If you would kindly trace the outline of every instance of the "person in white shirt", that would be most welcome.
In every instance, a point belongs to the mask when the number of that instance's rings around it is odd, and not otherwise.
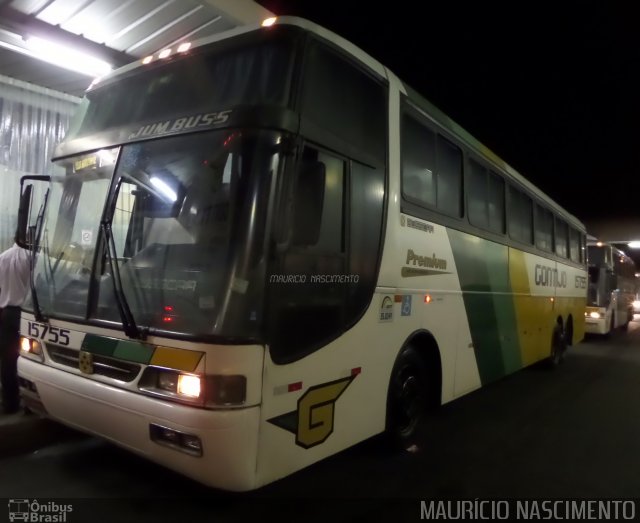
[[[17,362],[19,351],[20,307],[24,302],[29,288],[30,268],[30,252],[14,243],[12,247],[0,254],[0,381],[2,388],[2,400],[4,412],[8,414],[18,412],[20,405],[19,389],[17,373]]]

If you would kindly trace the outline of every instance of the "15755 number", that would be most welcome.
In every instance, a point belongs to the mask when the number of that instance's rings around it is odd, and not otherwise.
[[[58,328],[49,325],[32,322],[28,322],[28,335],[32,337],[38,338],[44,341],[59,345],[68,346],[70,341],[70,330]]]

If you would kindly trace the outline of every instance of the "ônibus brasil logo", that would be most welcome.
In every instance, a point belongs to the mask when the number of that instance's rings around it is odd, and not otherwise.
[[[73,511],[72,505],[68,504],[61,504],[53,501],[43,502],[38,502],[37,500],[21,499],[9,499],[8,505],[9,517],[10,522],[19,521],[39,523],[62,523],[68,521],[67,514]]]

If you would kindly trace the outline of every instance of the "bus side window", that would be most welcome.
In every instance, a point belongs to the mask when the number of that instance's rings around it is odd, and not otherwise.
[[[437,209],[452,216],[458,217],[462,216],[462,152],[459,147],[438,134],[437,147]]]
[[[576,230],[570,227],[569,246],[569,256],[572,261],[576,262],[580,262],[581,260],[580,237],[580,233]]]
[[[549,252],[553,252],[553,215],[549,210],[539,205],[535,205],[535,243],[537,248]]]
[[[509,186],[509,198],[508,209],[509,222],[508,224],[510,237],[530,246],[533,242],[532,199],[514,187]]]
[[[469,165],[467,196],[469,220],[471,224],[500,234],[504,234],[504,207],[505,199],[504,180],[494,172],[488,170],[471,158]]]
[[[435,134],[429,129],[410,116],[405,114],[402,121],[403,128],[402,151],[402,190],[405,198],[418,204],[436,207],[435,154]]]
[[[556,217],[555,224],[556,241],[555,246],[556,254],[566,259],[568,255],[567,244],[568,246],[568,227],[567,223],[560,219]]]

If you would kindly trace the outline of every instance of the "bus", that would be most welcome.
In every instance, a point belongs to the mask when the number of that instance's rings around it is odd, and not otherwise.
[[[67,425],[94,434],[207,485],[236,492],[255,489],[383,432],[401,449],[414,445],[426,412],[536,362],[560,365],[567,347],[583,338],[587,280],[584,225],[378,62],[348,41],[306,20],[283,16],[270,25],[238,29],[194,45],[168,49],[115,72],[89,88],[64,142],[58,145],[45,205],[39,205],[27,194],[34,184],[24,179],[19,240],[34,246],[32,292],[21,318],[20,379],[24,401],[31,407]]]
[[[585,310],[585,332],[591,334],[608,335],[618,328],[626,329],[634,314],[633,305],[636,294],[635,262],[623,251],[608,243],[599,241],[593,237],[589,237],[587,242],[588,280],[587,306]]]

